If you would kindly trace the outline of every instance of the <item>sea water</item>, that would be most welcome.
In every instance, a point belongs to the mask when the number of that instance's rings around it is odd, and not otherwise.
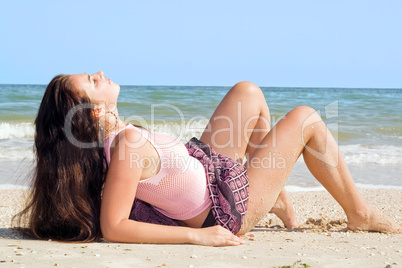
[[[271,115],[271,121],[273,125],[294,107],[305,105],[310,106],[317,110],[337,141],[355,181],[360,187],[371,188],[402,188],[402,89],[380,89],[322,88],[292,88],[262,87]],[[184,142],[194,136],[199,138],[214,110],[231,87],[195,86],[122,86],[118,102],[119,116],[127,122],[142,125],[148,129],[165,133],[173,136]],[[29,184],[29,173],[35,165],[33,150],[34,129],[33,125],[46,85],[0,85],[0,188],[9,188]],[[297,162],[286,185],[289,190],[308,190],[318,188],[319,184],[308,171],[301,157]]]

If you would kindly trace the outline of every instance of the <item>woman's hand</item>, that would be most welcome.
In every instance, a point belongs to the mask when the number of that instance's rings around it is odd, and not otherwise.
[[[193,244],[209,246],[235,246],[245,244],[243,240],[233,234],[228,230],[219,225],[210,227],[197,229],[193,229],[193,233],[191,241]]]

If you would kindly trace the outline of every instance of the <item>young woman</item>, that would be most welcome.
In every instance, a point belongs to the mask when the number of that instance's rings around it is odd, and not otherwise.
[[[146,130],[121,121],[116,107],[120,86],[104,76],[103,71],[94,74],[58,75],[50,82],[43,97],[35,123],[36,127],[35,144],[37,163],[30,202],[20,216],[29,214],[29,227],[36,237],[64,240],[92,241],[102,237],[108,241],[142,243],[188,243],[217,246],[238,245],[244,243],[235,235],[247,233],[269,212],[274,213],[281,218],[286,227],[298,227],[292,206],[285,190],[284,185],[297,159],[302,153],[306,164],[313,175],[330,193],[343,208],[348,218],[348,228],[352,230],[368,230],[384,232],[401,232],[401,226],[386,219],[363,200],[356,187],[335,141],[318,114],[310,107],[298,107],[292,110],[270,130],[270,112],[260,88],[249,82],[240,82],[229,91],[216,109],[200,139],[193,139],[184,145],[172,137]],[[267,166],[267,157],[276,158],[280,164]]]

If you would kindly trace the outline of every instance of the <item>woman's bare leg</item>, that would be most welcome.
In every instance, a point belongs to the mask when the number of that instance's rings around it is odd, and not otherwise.
[[[200,140],[210,145],[218,152],[226,155],[242,163],[245,156],[247,158],[254,153],[255,149],[262,146],[261,142],[271,129],[270,114],[269,109],[264,96],[260,88],[254,84],[249,82],[240,82],[233,87],[227,94],[221,102],[211,117],[210,121]],[[270,212],[276,214],[284,223],[285,227],[298,227],[298,225],[292,204],[284,188],[278,197],[274,207]]]
[[[239,233],[246,233],[272,209],[297,159],[302,153],[307,166],[316,179],[322,184],[343,208],[348,218],[348,227],[353,230],[357,229],[379,231],[388,231],[395,232],[400,231],[400,226],[382,218],[378,212],[368,205],[366,201],[362,198],[356,187],[335,141],[318,114],[312,109],[308,107],[299,107],[289,112],[264,138],[261,142],[268,147],[257,148],[250,157],[246,165],[249,177],[249,200],[248,209],[245,220]]]

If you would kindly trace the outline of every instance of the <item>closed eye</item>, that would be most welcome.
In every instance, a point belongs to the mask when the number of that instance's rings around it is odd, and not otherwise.
[[[88,78],[88,81],[92,84],[93,82],[94,86],[97,84],[95,80],[93,80],[91,76],[87,74]]]

